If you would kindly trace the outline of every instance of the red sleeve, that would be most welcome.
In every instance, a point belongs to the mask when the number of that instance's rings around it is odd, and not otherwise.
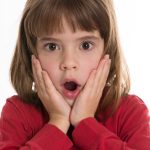
[[[45,127],[42,128],[31,140],[27,142],[25,147],[20,150],[26,150],[30,149],[30,150],[34,149],[39,150],[39,149],[46,150],[51,150],[49,149],[58,150],[69,150],[71,149],[73,145],[71,141],[69,139],[64,133],[54,126],[50,125],[51,124],[46,124]]]
[[[135,100],[135,102],[132,101],[127,104],[123,108],[119,113],[119,116],[117,113],[118,118],[115,120],[119,121],[115,124],[119,124],[119,125],[116,130],[118,130],[118,134],[112,132],[94,118],[88,118],[84,120],[83,119],[75,129],[73,133],[73,138],[75,143],[80,149],[89,150],[99,150],[97,149],[104,150],[150,150],[150,124],[149,119],[148,110],[144,104],[139,100]],[[110,127],[112,122],[111,121],[109,125]]]
[[[0,126],[0,150],[19,150],[17,149],[24,150],[51,150],[49,149],[58,150],[67,150],[71,149],[72,145],[73,145],[70,139],[64,133],[54,126],[49,124],[45,124],[34,136],[33,133],[33,128],[31,131],[31,128],[27,122],[28,122],[28,118],[24,118],[26,117],[22,114],[22,108],[17,108],[12,104],[14,103],[7,102],[1,113]],[[34,117],[31,113],[30,116]]]

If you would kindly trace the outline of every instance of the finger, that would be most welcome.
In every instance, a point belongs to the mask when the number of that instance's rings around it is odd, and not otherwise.
[[[32,58],[33,63],[33,67],[31,68],[33,68],[33,72],[36,86],[38,93],[44,92],[45,94],[45,89],[44,82],[42,76],[42,68],[38,59],[34,58],[36,57],[34,55]]]
[[[37,77],[35,71],[36,70],[35,67],[34,57],[36,56],[32,55],[32,70],[33,74],[34,82],[37,82]]]
[[[100,62],[97,69],[97,73],[96,77],[100,77],[103,70],[105,64],[109,59],[109,55],[105,55],[103,59],[101,60],[100,61]]]
[[[109,68],[110,63],[109,56],[110,55],[105,55],[103,59],[101,60],[99,65],[97,69],[98,70],[93,70],[91,73],[89,78],[88,79],[84,89],[86,90],[90,89],[89,90],[97,88],[98,87],[96,86],[101,87],[100,85],[102,81],[106,81],[103,79],[105,77],[107,79],[108,74],[110,66]],[[102,75],[103,73],[103,77]]]
[[[57,97],[56,99],[56,96],[60,96],[61,94],[58,92],[50,78],[47,72],[46,71],[42,71],[42,75],[44,82],[44,84],[46,91],[51,98],[56,100],[55,101],[59,100],[58,99]],[[61,97],[62,99],[62,96]]]
[[[91,71],[93,72],[91,72],[89,77],[87,81],[83,90],[85,90],[91,93],[91,90],[94,89],[96,83],[97,84],[99,80],[99,78],[101,75],[105,62],[106,61],[105,58],[102,60],[101,60],[99,65],[96,71],[95,69],[93,70]],[[107,55],[106,58],[108,57]]]
[[[69,105],[66,103],[62,95],[58,92],[50,78],[47,72],[46,71],[42,71],[42,76],[43,78],[46,91],[47,95],[48,93],[49,100],[50,100],[52,105],[56,107],[60,107],[60,103],[63,108],[68,108]],[[59,111],[59,108],[58,109]]]
[[[96,70],[95,69],[91,71],[93,72],[91,72],[89,77],[84,87],[83,92],[83,93],[88,94],[86,93],[90,94],[92,89],[93,89],[95,76],[96,74]],[[86,92],[85,93],[85,91],[86,91]]]
[[[111,61],[109,58],[108,60],[105,61],[107,62],[105,62],[101,71],[99,74],[98,73],[96,79],[97,77],[96,82],[97,84],[98,82],[97,87],[97,91],[100,92],[101,91],[102,93],[103,88],[104,88],[109,74]]]
[[[42,75],[44,83],[45,88],[46,90],[50,95],[54,93],[55,91],[56,93],[56,90],[49,76],[46,71],[42,71]]]
[[[101,74],[101,78],[98,79],[102,81],[100,82],[104,85],[102,86],[105,86],[110,70],[110,67],[111,61],[109,58],[105,63]]]
[[[106,83],[107,78],[109,73],[110,67],[110,61],[109,56],[106,55],[101,61],[95,74],[95,76],[93,82],[92,88],[90,92],[91,92],[91,96],[92,95],[94,94],[97,100],[101,97],[104,87]]]

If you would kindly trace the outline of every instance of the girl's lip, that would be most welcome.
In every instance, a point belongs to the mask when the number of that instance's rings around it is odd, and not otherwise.
[[[75,100],[79,94],[81,89],[81,85],[74,79],[65,79],[62,84],[62,92],[63,96],[71,100]],[[64,85],[65,85],[66,82],[75,82],[77,84],[77,88],[75,90],[71,91],[72,90],[67,90]]]
[[[75,100],[79,94],[80,92],[80,90],[79,85],[76,90],[72,91],[68,90],[63,87],[62,92],[64,97],[65,97],[71,100]]]

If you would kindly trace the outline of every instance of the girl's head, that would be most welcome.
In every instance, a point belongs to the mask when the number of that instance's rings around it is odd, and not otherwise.
[[[106,85],[105,92],[103,96],[103,100],[100,105],[100,111],[105,111],[111,103],[113,109],[115,109],[118,104],[120,96],[128,92],[129,88],[129,84],[128,75],[122,56],[117,33],[115,14],[113,9],[112,0],[43,0],[27,0],[27,2],[22,17],[18,39],[11,67],[11,78],[13,85],[17,92],[25,102],[34,103],[34,104],[39,101],[34,99],[39,97],[32,90],[33,77],[31,63],[31,55],[33,54],[37,56],[41,62],[42,68],[48,72],[56,88],[61,92],[61,90],[58,83],[63,83],[68,80],[75,80],[83,87],[91,71],[96,68],[100,60],[105,54],[109,54],[111,61],[111,67],[107,82],[110,82],[109,86]]]

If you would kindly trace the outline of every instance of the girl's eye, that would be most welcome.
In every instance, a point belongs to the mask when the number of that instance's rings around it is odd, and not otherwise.
[[[91,42],[86,41],[82,43],[81,48],[81,49],[86,50],[90,50],[94,47],[93,46],[92,42]]]
[[[58,45],[55,43],[48,43],[44,46],[50,51],[54,51],[59,49]]]

